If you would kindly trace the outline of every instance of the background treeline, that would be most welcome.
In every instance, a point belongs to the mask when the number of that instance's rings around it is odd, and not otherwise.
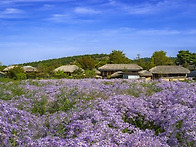
[[[42,78],[91,78],[96,76],[96,69],[106,64],[123,64],[134,63],[139,65],[144,69],[148,70],[153,67],[155,66],[162,65],[180,65],[190,69],[191,70],[195,70],[196,60],[196,53],[193,53],[187,50],[180,50],[177,55],[176,57],[167,57],[166,52],[161,50],[162,51],[155,51],[152,55],[151,57],[142,58],[139,54],[138,54],[136,58],[132,60],[127,57],[126,56],[123,52],[123,51],[118,50],[114,50],[109,54],[97,54],[85,55],[66,57],[56,59],[52,59],[34,62],[26,63],[18,65],[19,67],[20,68],[15,68],[9,71],[7,75],[6,76],[10,78],[17,79],[24,79],[29,78],[27,79]],[[72,75],[66,75],[65,73],[61,72],[53,72],[55,68],[59,67],[63,65],[70,65],[68,64],[80,66],[84,71],[79,70],[74,72]],[[21,67],[24,66],[28,66],[26,65],[35,67],[39,70],[38,71],[37,73],[25,73]],[[2,70],[7,67],[0,64],[0,71],[3,71]]]

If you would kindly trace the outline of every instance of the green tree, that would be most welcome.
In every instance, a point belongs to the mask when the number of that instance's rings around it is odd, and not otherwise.
[[[155,51],[152,56],[150,62],[151,62],[151,66],[166,65],[172,64],[172,61],[166,56],[166,52],[165,52],[161,50],[162,51]]]
[[[89,56],[82,56],[84,57],[80,57],[77,61],[79,64],[81,68],[86,69],[93,69],[95,66],[95,60]]]
[[[89,69],[85,70],[85,78],[93,78],[97,75],[96,74],[95,70],[87,70]]]
[[[8,75],[8,77],[13,79],[16,80],[23,80],[27,78],[24,70],[21,66],[15,66],[15,67],[9,70],[8,71],[7,77]]]
[[[111,64],[126,64],[131,63],[131,60],[125,56],[126,55],[122,52],[124,51],[114,50],[113,49],[112,53],[109,54],[109,61],[107,61]]]
[[[109,58],[105,57],[103,58],[99,61],[97,61],[95,67],[98,68],[108,63],[108,59]]]
[[[177,55],[176,65],[177,64],[182,65],[186,67],[187,66],[190,64],[196,64],[196,53],[192,53],[187,50],[180,50]]]
[[[135,63],[142,67],[144,69],[146,69],[146,63],[144,59],[140,57],[140,54],[137,54],[137,56],[135,60]]]

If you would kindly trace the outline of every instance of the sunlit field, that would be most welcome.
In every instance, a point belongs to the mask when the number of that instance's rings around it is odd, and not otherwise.
[[[0,82],[0,146],[21,146],[36,147],[40,146],[44,147],[75,146],[118,146],[149,147],[170,146],[174,147],[181,146],[196,146],[196,83],[192,81],[187,83],[177,81],[173,82],[159,81],[127,80],[118,79],[112,80],[98,80],[94,79],[72,80],[65,79],[61,80],[33,80],[6,82]]]

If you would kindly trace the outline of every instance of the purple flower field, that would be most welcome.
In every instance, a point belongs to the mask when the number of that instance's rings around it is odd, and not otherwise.
[[[94,79],[72,80],[62,79],[64,80],[30,80],[19,82],[20,81],[6,83],[0,81],[0,146],[6,147],[13,146],[43,147],[84,146],[99,146],[108,147],[112,146],[151,147],[165,147],[170,146],[174,147],[183,146],[196,146],[196,83],[192,81],[188,83],[178,81],[174,82],[159,81],[127,80],[118,79],[112,80],[98,80]]]

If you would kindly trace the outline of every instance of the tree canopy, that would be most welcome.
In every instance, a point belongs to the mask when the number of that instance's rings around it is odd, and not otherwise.
[[[77,61],[79,64],[81,68],[86,69],[93,69],[95,66],[95,60],[89,56],[82,56],[84,57],[80,57]]]
[[[185,66],[188,66],[190,64],[195,64],[196,66],[196,53],[192,53],[187,50],[180,50],[177,55],[176,65],[177,64]]]
[[[167,65],[172,64],[172,61],[166,56],[166,52],[165,52],[161,50],[162,51],[155,51],[151,57],[151,64],[155,66],[163,65]]]
[[[111,64],[126,64],[131,63],[131,60],[125,56],[126,55],[122,52],[124,51],[114,50],[113,49],[112,53],[109,54],[109,61],[107,61]]]

